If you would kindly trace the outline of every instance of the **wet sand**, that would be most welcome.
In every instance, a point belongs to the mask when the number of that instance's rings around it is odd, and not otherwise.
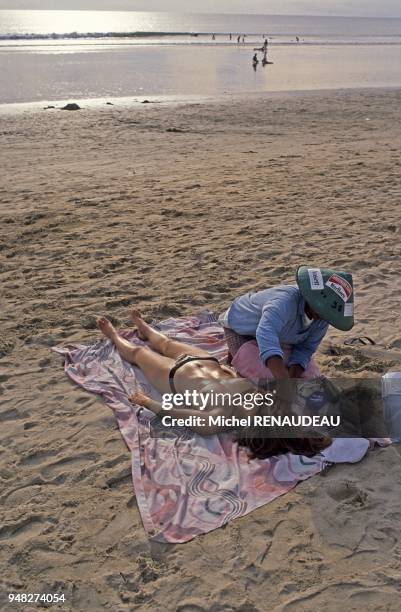
[[[395,446],[373,452],[361,464],[337,466],[298,486],[294,491],[226,527],[181,546],[148,544],[141,523],[130,478],[130,459],[111,411],[101,401],[70,384],[51,345],[96,339],[95,316],[106,313],[119,325],[128,325],[129,305],[136,304],[149,319],[225,308],[236,295],[276,283],[291,282],[298,263],[346,268],[353,272],[356,286],[356,327],[349,333],[332,332],[318,359],[325,373],[335,376],[375,377],[396,364],[401,347],[400,171],[401,151],[401,91],[365,91],[269,96],[257,95],[222,103],[169,105],[155,104],[64,112],[57,109],[1,118],[0,239],[0,369],[0,544],[1,591],[65,592],[67,601],[62,610],[240,610],[244,611],[333,609],[398,610],[401,569],[400,455]],[[345,337],[371,335],[383,350],[373,355],[344,345]]]
[[[112,46],[83,44],[60,46],[0,47],[0,60],[4,68],[0,73],[0,104],[49,100],[97,98],[167,96],[220,96],[226,94],[247,96],[253,92],[271,92],[353,88],[400,87],[401,44],[378,44],[340,44],[291,44],[282,46],[274,41],[269,47],[269,60],[272,64],[262,65],[263,52],[257,52],[259,63],[254,71],[252,64],[254,49],[262,46],[261,38],[244,45],[207,45],[165,44]]]

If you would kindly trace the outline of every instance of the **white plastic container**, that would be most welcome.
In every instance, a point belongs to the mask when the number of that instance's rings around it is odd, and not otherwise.
[[[383,408],[384,419],[388,433],[388,436],[395,442],[401,442],[401,372],[389,372],[382,377],[382,386]]]

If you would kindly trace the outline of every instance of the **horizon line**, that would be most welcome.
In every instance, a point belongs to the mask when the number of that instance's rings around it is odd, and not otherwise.
[[[103,12],[124,13],[128,12],[137,13],[157,13],[168,14],[191,15],[212,15],[231,16],[235,15],[244,16],[286,17],[338,18],[351,19],[401,19],[401,15],[390,15],[382,16],[374,15],[370,16],[362,15],[324,14],[308,14],[290,13],[286,14],[280,13],[270,13],[248,12],[249,13],[232,12],[228,13],[224,12],[207,12],[203,11],[197,12],[180,11],[174,10],[170,11],[154,10],[123,9],[115,10],[103,8],[97,9],[89,9],[41,8],[26,9],[20,8],[0,8],[0,11],[25,12],[34,12],[38,11],[51,12]]]

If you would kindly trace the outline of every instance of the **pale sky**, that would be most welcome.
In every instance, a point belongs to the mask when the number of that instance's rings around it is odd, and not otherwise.
[[[401,16],[401,9],[400,0],[0,0],[0,9],[54,9],[77,10],[81,9],[94,10],[130,10],[196,12],[229,13],[291,14],[302,15],[352,15],[364,17],[374,16],[381,17]]]

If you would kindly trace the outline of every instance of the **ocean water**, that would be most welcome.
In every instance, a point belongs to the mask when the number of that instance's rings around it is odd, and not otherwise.
[[[56,11],[0,11],[0,104],[90,98],[140,96],[193,96],[248,92],[351,87],[401,86],[401,19],[387,19],[250,15],[225,15],[90,11]],[[262,44],[264,37],[268,37],[271,64],[252,66],[252,55]]]

